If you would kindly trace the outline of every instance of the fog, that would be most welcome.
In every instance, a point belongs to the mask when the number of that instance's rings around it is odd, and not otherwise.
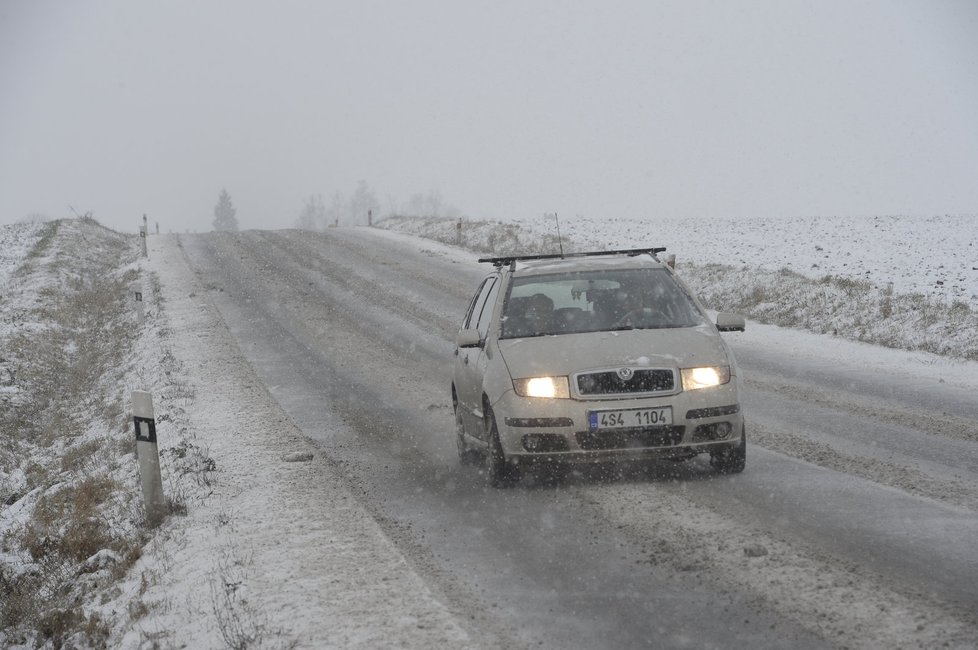
[[[135,231],[144,213],[164,231],[210,230],[219,191],[231,193],[242,229],[291,227],[309,196],[349,199],[362,181],[375,193],[382,214],[410,211],[412,196],[434,192],[443,199],[441,210],[475,218],[513,218],[558,212],[564,217],[715,217],[978,213],[978,4],[969,1],[901,2],[417,2],[36,2],[12,0],[0,5],[0,224],[40,215],[53,218],[89,213],[111,227]]]

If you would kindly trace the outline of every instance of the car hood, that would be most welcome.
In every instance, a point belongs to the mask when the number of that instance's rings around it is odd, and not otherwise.
[[[689,328],[663,329],[644,329],[533,337],[499,340],[498,345],[502,356],[513,378],[568,375],[586,369],[611,368],[625,366],[641,366],[678,368],[717,365],[733,365],[733,360],[727,353],[726,346],[714,329],[708,325]]]

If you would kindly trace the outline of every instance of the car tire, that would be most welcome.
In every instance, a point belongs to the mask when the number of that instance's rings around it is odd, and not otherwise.
[[[458,451],[458,455],[460,463],[468,466],[477,465],[481,459],[481,455],[478,451],[471,448],[465,440],[464,427],[462,416],[456,404],[455,413],[456,439]]]
[[[487,429],[487,449],[485,455],[485,469],[488,482],[491,487],[498,488],[512,487],[520,478],[520,472],[518,467],[506,459],[505,455],[500,442],[495,417],[487,404],[484,409]]]
[[[746,463],[746,434],[745,427],[742,431],[740,443],[739,445],[725,447],[710,454],[710,463],[713,469],[722,474],[731,474],[740,473],[745,469]]]

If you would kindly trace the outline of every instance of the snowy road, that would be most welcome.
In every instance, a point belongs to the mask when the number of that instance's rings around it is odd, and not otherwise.
[[[978,551],[978,410],[967,368],[938,369],[905,355],[760,326],[730,337],[747,378],[745,408],[754,444],[743,476],[715,478],[704,462],[627,469],[620,475],[573,476],[556,483],[532,479],[511,492],[487,489],[478,471],[457,466],[448,389],[453,335],[465,305],[485,268],[443,246],[363,229],[334,229],[326,233],[270,232],[180,237],[188,257],[247,357],[283,408],[321,450],[342,465],[355,494],[471,636],[487,647],[718,647],[743,644],[753,647],[973,647],[978,636]]]

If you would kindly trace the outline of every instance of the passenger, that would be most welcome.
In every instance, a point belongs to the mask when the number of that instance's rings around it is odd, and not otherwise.
[[[504,331],[507,338],[539,335],[553,333],[552,327],[553,317],[553,301],[544,294],[538,293],[531,296],[523,297],[512,297],[508,302],[504,319]]]
[[[554,303],[549,297],[541,293],[532,295],[525,308],[524,318],[527,328],[531,334],[546,334],[553,333],[553,317]]]

